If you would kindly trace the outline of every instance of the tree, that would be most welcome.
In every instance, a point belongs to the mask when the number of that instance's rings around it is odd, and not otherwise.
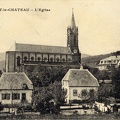
[[[78,97],[79,97],[81,102],[88,103],[90,103],[88,104],[92,106],[95,101],[98,97],[98,95],[97,91],[96,91],[93,89],[88,90],[84,89],[83,89],[79,95]]]
[[[119,93],[120,89],[120,67],[117,68],[112,71],[111,79],[112,78],[114,86],[114,91],[115,93],[114,92],[115,98],[119,98],[120,100],[120,91]]]
[[[89,66],[84,66],[84,69],[88,69],[98,80],[109,80],[111,76],[110,71],[103,70],[101,71],[97,68],[93,68]],[[115,68],[111,67],[109,69],[111,70]]]
[[[27,68],[27,73],[28,77],[32,80],[34,87],[38,87],[47,86],[51,83],[54,83],[56,81],[61,81],[64,76],[66,73],[70,68],[69,66],[65,66],[53,67],[47,67],[39,65],[35,67],[31,67]]]
[[[90,89],[89,94],[89,102],[93,103],[97,98],[97,93],[94,89]]]
[[[34,108],[38,109],[36,110],[43,114],[46,113],[50,113],[50,108],[52,107],[49,107],[53,104],[49,101],[53,100],[54,102],[54,106],[52,106],[54,110],[55,108],[56,112],[58,110],[59,112],[59,108],[60,104],[64,102],[65,95],[63,90],[61,88],[61,83],[57,81],[56,82],[49,84],[49,86],[44,87],[40,87],[37,89],[35,90],[38,91],[34,94],[33,95],[33,102]]]
[[[0,110],[1,112],[4,108],[4,107],[0,101]]]

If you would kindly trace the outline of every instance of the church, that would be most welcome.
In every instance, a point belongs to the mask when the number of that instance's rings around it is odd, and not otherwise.
[[[5,66],[6,72],[14,72],[16,71],[21,72],[25,72],[28,66],[34,66],[39,64],[43,66],[63,66],[68,65],[72,67],[73,68],[79,68],[79,67],[81,63],[81,55],[78,44],[78,28],[75,23],[74,13],[72,11],[72,14],[71,25],[67,27],[67,38],[66,43],[67,43],[66,47],[58,46],[51,46],[41,45],[27,44],[15,43],[14,50],[6,51],[6,55]]]

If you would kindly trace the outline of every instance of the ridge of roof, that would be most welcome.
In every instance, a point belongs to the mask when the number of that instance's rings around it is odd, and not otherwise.
[[[72,70],[75,71],[75,70],[78,71],[90,71],[87,69],[69,69],[71,72]]]
[[[30,44],[20,43],[15,43],[15,46],[17,44],[21,45],[19,44],[24,45],[28,45],[35,46],[39,46],[52,47],[56,47],[67,48],[67,46],[60,46],[48,45],[44,45],[36,44],[32,44],[28,43]]]
[[[24,72],[3,72],[3,74],[25,74],[26,75]]]
[[[16,43],[15,46],[16,46],[15,49],[17,51],[34,52],[38,52],[47,53],[52,53],[67,54],[72,54],[71,49],[70,51],[69,47],[65,46],[67,47],[61,46],[53,46],[43,45],[29,44]]]

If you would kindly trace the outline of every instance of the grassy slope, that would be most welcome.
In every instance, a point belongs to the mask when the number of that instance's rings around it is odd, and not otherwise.
[[[87,65],[93,67],[97,67],[98,64],[100,60],[110,56],[112,54],[102,54],[104,55],[99,55],[86,57],[82,58],[82,63],[83,65]]]

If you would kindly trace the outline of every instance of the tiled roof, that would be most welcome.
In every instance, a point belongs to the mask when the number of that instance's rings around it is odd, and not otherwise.
[[[82,87],[86,86],[90,87],[91,86],[99,86],[99,84],[96,78],[86,69],[70,69],[66,74],[63,79],[64,80],[68,80],[69,82],[69,86],[82,86]]]
[[[34,52],[49,53],[55,53],[68,54],[72,54],[69,48],[68,47],[54,46],[39,45],[28,44],[24,44],[16,43],[15,51],[21,51],[30,52]]]
[[[27,85],[28,89],[33,89],[33,87],[32,83],[26,75],[26,74],[22,72],[23,73],[14,73],[10,72],[8,73],[3,73],[0,79],[0,89],[22,89],[22,85],[25,83]]]

